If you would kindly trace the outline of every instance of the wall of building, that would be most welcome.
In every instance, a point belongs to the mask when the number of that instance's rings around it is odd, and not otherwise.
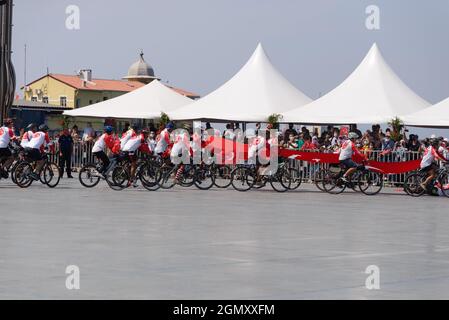
[[[108,100],[117,97],[126,93],[127,92],[109,91],[101,91],[81,90],[77,90],[75,97],[75,105],[78,105],[78,107],[82,107],[86,106],[103,101],[106,99]]]
[[[60,98],[65,95],[66,99],[66,103],[67,107],[74,108],[75,104],[75,94],[76,90],[72,87],[65,84],[48,76],[47,76],[27,86],[32,90],[25,90],[24,95],[24,100],[32,100],[33,97],[37,97],[37,101],[43,101],[43,97],[48,97],[48,104],[59,106],[61,105]],[[36,92],[37,89],[41,89],[42,93],[38,95]]]

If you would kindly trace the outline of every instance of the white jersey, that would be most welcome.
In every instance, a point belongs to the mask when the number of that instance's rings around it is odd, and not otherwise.
[[[113,142],[113,138],[112,135],[107,135],[109,134],[105,133],[98,138],[94,145],[92,149],[92,153],[101,152],[101,151],[105,152],[106,148],[106,147],[111,146]]]
[[[123,145],[122,151],[127,152],[135,152],[138,150],[142,143],[142,139],[143,141],[144,139],[142,135],[139,135],[135,137],[129,139],[124,146]]]
[[[155,149],[155,154],[159,154],[165,152],[170,142],[170,134],[167,128],[163,130],[162,131],[159,136],[157,142]]]
[[[259,153],[265,146],[265,142],[266,142],[265,138],[261,137],[262,136],[258,136],[249,144],[248,149],[248,155],[249,163],[254,163],[256,157]]]
[[[186,132],[182,132],[175,137],[175,141],[172,148],[171,153],[171,157],[177,157],[180,155],[184,155],[186,151],[190,151],[190,138],[188,133]]]
[[[420,168],[425,168],[431,165],[435,160],[435,158],[439,158],[438,157],[436,150],[431,146],[428,146],[424,152],[423,157],[421,161]]]
[[[22,137],[21,143],[20,144],[22,148],[27,148],[30,140],[31,140],[32,136],[33,136],[33,132],[31,131],[27,131],[29,132],[24,133]]]
[[[28,148],[37,149],[41,150],[44,145],[45,147],[45,144],[50,142],[46,133],[40,131],[35,133],[34,133],[31,139],[28,144]]]
[[[132,138],[136,137],[136,134],[134,130],[132,129],[130,129],[124,134],[120,140],[121,151],[124,147],[128,141]]]
[[[445,147],[441,146],[440,146],[438,150],[439,154],[443,156],[445,160],[448,160],[449,162],[449,149]]]
[[[12,129],[8,127],[4,126],[2,127],[0,127],[0,148],[7,148],[12,137],[14,137],[14,133]]]
[[[339,161],[348,160],[346,159],[351,159],[355,149],[354,145],[351,140],[347,140],[345,141],[344,141],[340,149],[339,156]]]

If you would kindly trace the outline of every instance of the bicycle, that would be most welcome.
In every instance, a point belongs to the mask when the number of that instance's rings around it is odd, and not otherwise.
[[[19,187],[23,188],[27,188],[36,180],[31,176],[35,168],[35,161],[32,161],[25,150],[23,153],[23,159],[15,166],[13,174],[14,176],[13,180]],[[49,160],[50,153],[47,150],[44,155],[44,164],[42,168],[39,173],[39,180],[44,184],[51,188],[55,188],[59,183],[61,178],[61,174],[59,166],[55,163]]]
[[[323,188],[327,193],[334,194],[340,194],[348,187],[356,190],[357,186],[360,191],[366,195],[376,195],[383,189],[383,174],[376,169],[365,165],[365,160],[363,164],[358,166],[356,171],[348,181],[342,180],[344,173],[348,170],[340,168],[339,172],[333,172],[329,169],[323,178]]]
[[[238,165],[231,173],[231,183],[235,190],[243,192],[250,190],[252,188],[259,189],[264,188],[268,182],[276,192],[285,192],[291,189],[292,177],[290,174],[290,168],[283,164],[279,165],[274,173],[269,167],[265,169],[265,172],[259,173],[255,164],[247,164],[245,165]]]
[[[427,172],[420,170],[417,172],[409,173],[405,178],[404,187],[404,191],[409,195],[415,197],[419,197],[425,194],[426,192],[430,194],[435,194],[440,188],[444,196],[449,197],[449,170],[447,166],[438,169],[436,173],[436,177],[429,183],[426,189],[422,188],[421,184],[427,179]]]

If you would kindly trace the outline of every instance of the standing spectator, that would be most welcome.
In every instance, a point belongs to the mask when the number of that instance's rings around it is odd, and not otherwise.
[[[293,136],[297,136],[297,132],[294,128],[294,124],[293,123],[289,123],[291,124],[288,124],[288,129],[285,130],[284,135],[284,141],[289,141],[289,138],[290,134],[293,134]]]
[[[150,132],[148,140],[148,144],[150,148],[150,150],[154,151],[156,147],[157,143],[156,139],[156,135],[155,131],[150,131]]]
[[[88,121],[86,128],[84,129],[82,138],[83,142],[89,142],[94,140],[95,136],[95,132],[93,128],[92,129],[92,124],[89,122]]]
[[[294,134],[290,134],[289,137],[288,141],[286,142],[285,147],[288,149],[294,150],[298,149],[298,145],[296,137]]]
[[[62,135],[60,136],[58,140],[59,146],[59,160],[61,176],[62,177],[64,172],[64,168],[66,167],[67,177],[69,178],[73,178],[71,172],[71,157],[73,150],[73,139],[69,132],[68,128],[64,128]]]
[[[352,124],[354,125],[350,125],[350,132],[353,132],[358,133],[356,134],[360,137],[362,137],[362,132],[358,129],[356,124]]]
[[[391,139],[391,135],[390,131],[386,131],[386,133],[384,138],[382,141],[382,151],[389,151],[389,152],[393,151],[393,150],[395,146],[395,142]]]

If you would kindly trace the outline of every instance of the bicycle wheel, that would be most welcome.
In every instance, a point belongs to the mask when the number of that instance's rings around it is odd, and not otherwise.
[[[22,161],[16,161],[10,169],[10,173],[12,182],[16,184],[16,178],[14,173],[17,167]]]
[[[339,194],[343,192],[346,188],[346,184],[342,182],[340,178],[341,174],[342,173],[333,173],[329,171],[328,170],[323,178],[323,187],[326,192],[332,194]]]
[[[360,191],[366,195],[375,195],[379,193],[382,189],[383,187],[383,175],[377,172],[367,170],[363,172],[362,171],[358,178],[358,184]]]
[[[60,169],[55,163],[51,162],[48,162],[44,167],[42,171],[43,172],[41,176],[43,176],[43,179],[46,185],[51,188],[55,188],[59,183],[61,178],[61,173]]]
[[[291,185],[291,178],[290,174],[288,170],[282,169],[279,168],[275,174],[270,177],[270,183],[273,189],[278,192],[285,192],[289,190]]]
[[[27,162],[21,162],[16,168],[14,172],[15,178],[15,183],[21,188],[27,188],[32,184],[33,180],[30,176],[33,170],[32,165]]]
[[[214,168],[214,185],[218,188],[228,188],[231,184],[231,171],[232,171],[230,167],[226,165],[222,165]]]
[[[314,173],[312,180],[316,187],[321,191],[326,192],[325,188],[324,190],[323,182],[324,178],[328,172],[329,170],[323,168]]]
[[[127,187],[129,182],[130,176],[126,167],[126,166],[121,165],[117,165],[108,175],[106,178],[107,183],[110,188],[116,191],[118,191],[122,190]]]
[[[100,179],[99,175],[100,175],[95,165],[93,164],[88,164],[84,166],[80,169],[79,176],[79,180],[81,184],[82,185],[87,188],[92,188],[99,184]]]
[[[157,172],[158,168],[155,164],[151,163],[144,163],[140,168],[139,173],[138,171],[138,176],[144,188],[150,191],[155,191],[157,190],[161,187],[158,183],[158,177]]]
[[[441,173],[438,178],[443,195],[444,195],[447,197],[449,197],[449,172],[446,171]]]
[[[209,166],[207,166],[200,168],[196,169],[194,182],[195,186],[201,190],[209,190],[214,184],[214,179],[215,175],[214,174],[211,170]]]
[[[404,183],[404,191],[409,195],[414,197],[418,197],[423,195],[426,191],[426,190],[421,187],[421,183],[424,181],[424,177],[422,174],[418,173],[414,173],[406,176]]]
[[[244,192],[249,190],[254,186],[255,180],[255,179],[253,171],[247,168],[243,167],[238,167],[231,172],[231,183],[234,189],[238,191]]]
[[[175,178],[175,173],[176,175],[175,168],[173,167],[167,166],[163,166],[158,169],[157,174],[157,179],[159,186],[163,189],[168,189],[173,188],[176,183]]]
[[[189,165],[185,165],[182,174],[181,173],[179,184],[183,187],[190,187],[194,185],[195,179],[195,174],[196,170],[195,166]]]
[[[302,172],[297,169],[293,168],[288,168],[288,172],[290,177],[290,187],[287,189],[291,190],[295,190],[298,189],[302,182]]]

